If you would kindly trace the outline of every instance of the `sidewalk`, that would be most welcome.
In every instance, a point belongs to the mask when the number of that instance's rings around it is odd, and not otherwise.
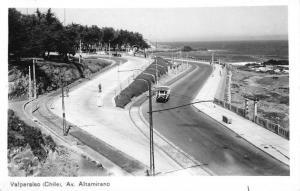
[[[126,72],[120,73],[118,78],[118,68],[114,68],[100,75],[83,85],[76,88],[69,93],[69,97],[65,98],[66,117],[67,121],[75,125],[79,128],[87,132],[100,140],[126,154],[148,167],[149,163],[149,140],[136,127],[131,120],[128,110],[114,107],[112,103],[112,98],[111,96],[118,87],[120,82],[125,81],[132,75],[132,72]],[[168,172],[178,170],[178,164],[165,153],[160,150],[155,150],[155,156],[157,161],[159,161],[156,165],[156,172],[159,173]],[[149,63],[144,59],[133,57],[128,57],[129,61],[121,65],[119,69],[122,70],[127,70],[148,65]],[[61,98],[57,97],[54,99],[52,112],[61,117],[62,110],[61,107]],[[103,105],[100,107],[97,106],[98,90],[98,84],[102,83],[102,98],[104,98]],[[136,175],[146,175],[142,172],[132,172]],[[72,128],[70,132],[72,133]]]
[[[289,141],[266,129],[220,106],[216,105],[211,102],[204,103],[198,103],[194,105],[195,107],[222,124],[229,129],[233,131],[246,140],[258,148],[269,154],[280,161],[288,165],[289,165]],[[220,65],[215,65],[215,69],[207,80],[205,84],[200,91],[196,97],[194,101],[205,100],[213,100],[217,92],[220,88],[219,85],[224,78],[220,75],[221,71],[223,75],[223,71]],[[223,115],[231,119],[232,119],[232,124],[229,124],[222,122],[222,117]]]

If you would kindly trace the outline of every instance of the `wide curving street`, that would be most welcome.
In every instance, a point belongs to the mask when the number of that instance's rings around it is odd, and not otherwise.
[[[154,124],[154,128],[161,134],[195,159],[205,164],[207,168],[217,175],[289,175],[289,167],[260,150],[243,139],[233,132],[192,106],[188,106],[180,108],[156,113],[153,114]],[[157,110],[177,106],[191,102],[212,71],[211,67],[207,65],[190,63],[197,67],[193,72],[182,80],[175,83],[171,91],[171,99],[166,103],[156,103],[153,98],[153,110]],[[148,119],[148,102],[145,102],[142,106],[143,115]]]

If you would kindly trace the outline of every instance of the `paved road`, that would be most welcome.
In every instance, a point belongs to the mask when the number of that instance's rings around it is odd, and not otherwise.
[[[273,158],[269,155],[258,149],[223,126],[206,115],[200,112],[192,106],[185,107],[154,114],[154,128],[164,136],[176,145],[200,162],[207,164],[207,168],[218,175],[289,175],[289,167]],[[189,103],[196,95],[205,81],[210,74],[212,69],[207,65],[196,64],[192,63],[198,67],[191,75],[175,84],[173,88],[170,101],[166,103],[159,103],[153,102],[153,108],[154,110],[167,108]],[[146,120],[148,117],[148,103],[147,102],[141,107]]]
[[[115,90],[120,87],[119,81],[124,83],[136,73],[135,69],[148,66],[150,62],[143,58],[124,56],[128,61],[118,67],[114,67],[82,85],[80,85],[70,91],[69,96],[65,98],[65,108],[67,121],[77,126],[71,129],[70,134],[79,139],[80,141],[89,146],[128,172],[135,175],[145,175],[145,171],[148,167],[149,161],[149,140],[139,131],[131,120],[128,110],[119,108],[113,106],[112,101]],[[160,151],[156,151],[157,160],[162,161],[155,167],[161,172],[171,171],[178,168],[178,164],[164,153]],[[62,113],[61,104],[61,97],[54,98],[51,111],[60,117]],[[103,105],[99,106],[98,101],[100,96],[103,98]],[[102,89],[101,95],[98,91],[98,85],[101,81]],[[91,140],[90,136],[98,140]],[[118,71],[128,71],[118,73]],[[92,135],[87,136],[86,134]]]

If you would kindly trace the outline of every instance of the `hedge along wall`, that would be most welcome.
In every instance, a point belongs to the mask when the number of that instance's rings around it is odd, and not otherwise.
[[[137,79],[144,79],[150,81],[154,84],[154,80],[152,76],[141,73],[142,74],[138,75],[134,81],[126,88],[120,92],[120,94],[115,97],[115,102],[117,107],[119,107],[123,108],[130,102],[133,97],[137,97],[149,89],[147,83],[140,80],[135,80]],[[165,67],[162,67],[164,68],[158,66],[157,68],[158,72],[158,77],[167,73],[168,71],[167,67],[172,65],[172,64],[165,60],[161,58],[157,58],[157,64]],[[144,72],[152,74],[155,76],[156,71],[152,69],[154,68],[155,70],[155,61],[147,67],[144,71]]]

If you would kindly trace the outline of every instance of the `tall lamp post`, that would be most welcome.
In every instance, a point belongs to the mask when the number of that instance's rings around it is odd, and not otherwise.
[[[158,76],[159,78],[157,68],[148,68],[148,70],[151,70],[155,72],[155,84],[158,84]]]
[[[151,82],[147,80],[139,78],[140,79],[136,79],[147,83],[148,85],[148,90],[149,96],[148,94],[149,102],[149,120],[150,138],[150,176],[155,176],[155,172],[154,155],[154,151],[153,134],[153,125],[152,108],[152,99],[151,86]]]
[[[64,74],[61,74],[60,77],[61,88],[62,104],[62,114],[63,120],[62,124],[63,128],[63,136],[66,136],[67,135],[66,131],[67,133],[66,128],[67,130],[66,125],[66,120],[65,109],[64,90]]]
[[[157,57],[155,57],[156,80],[158,76],[158,72],[157,72]],[[156,85],[158,83],[158,80],[156,81]],[[157,44],[157,43],[156,43]],[[157,46],[157,45],[156,46]]]
[[[154,79],[154,83],[156,83],[156,79],[155,75],[151,74],[152,73],[142,72],[142,74],[148,75],[152,77]]]
[[[153,131],[153,125],[152,108],[152,100],[151,85],[151,81],[146,80],[142,78],[139,78],[135,80],[137,80],[142,81],[147,83],[148,87],[148,91],[149,95],[148,94],[149,102],[149,120],[150,138],[150,176],[155,176],[155,172],[154,155],[154,148]],[[153,77],[155,83],[155,75],[149,73],[143,72],[141,73]],[[120,72],[124,72],[138,70],[143,71],[139,69],[133,69],[131,70],[117,71]]]
[[[37,97],[36,81],[36,73],[35,75],[36,68],[35,70],[36,59],[33,59],[33,89],[34,93],[33,91],[34,95],[33,94],[34,98],[35,100]]]

